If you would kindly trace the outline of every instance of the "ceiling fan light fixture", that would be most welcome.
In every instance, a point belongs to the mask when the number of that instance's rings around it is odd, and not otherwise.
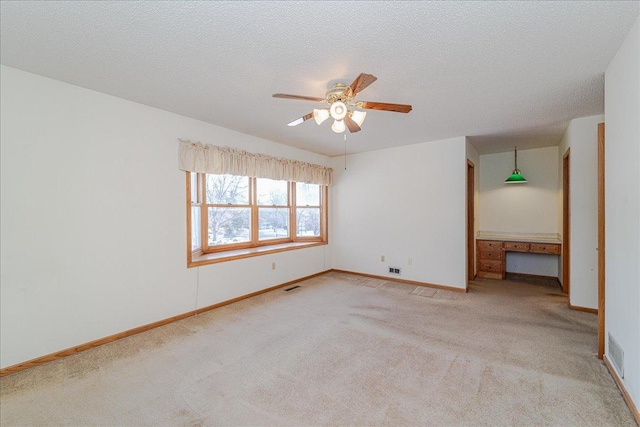
[[[317,124],[319,125],[329,118],[330,114],[329,110],[325,109],[314,109],[313,114],[313,116]]]
[[[333,119],[337,121],[341,121],[346,115],[348,111],[347,107],[344,103],[340,101],[336,101],[331,105],[330,110],[330,114]]]
[[[340,133],[344,132],[346,128],[345,124],[343,120],[335,120],[331,128],[335,133]]]
[[[355,97],[370,85],[378,79],[374,75],[364,73],[360,73],[356,79],[349,85],[342,83],[335,83],[325,94],[323,98],[318,97],[276,93],[272,95],[274,98],[295,99],[329,104],[329,107],[315,109],[311,112],[290,122],[287,126],[296,126],[312,118],[319,125],[330,117],[335,120],[331,127],[334,132],[341,133],[347,129],[352,133],[359,132],[366,116],[366,111],[357,111],[348,109],[352,107],[361,110],[375,110],[409,114],[412,109],[411,105],[366,101],[354,101]]]
[[[351,113],[351,117],[353,121],[354,121],[359,125],[357,126],[362,126],[366,116],[366,112],[362,111],[352,111]]]

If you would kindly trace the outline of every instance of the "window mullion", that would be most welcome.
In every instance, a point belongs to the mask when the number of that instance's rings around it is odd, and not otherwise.
[[[296,190],[296,182],[289,182],[289,186],[291,195],[289,203],[290,203],[290,236],[293,242],[298,240],[297,235],[297,213]]]
[[[200,224],[201,244],[201,248],[206,251],[208,248],[208,235],[209,221],[207,208],[205,202],[205,180],[206,174],[202,173],[197,173],[197,183],[198,187],[197,191],[197,195],[200,208],[201,218]]]
[[[322,241],[327,241],[328,237],[328,186],[321,186],[320,203],[321,226],[320,233]]]
[[[257,202],[257,178],[253,177],[254,178],[250,178],[250,197],[251,219],[251,244],[255,246],[259,243],[259,220]]]
[[[193,230],[194,225],[193,220],[192,206],[193,206],[191,185],[192,177],[191,172],[186,172],[186,178],[187,200],[187,238],[188,262],[191,262],[191,256],[193,252],[193,244],[192,240]]]

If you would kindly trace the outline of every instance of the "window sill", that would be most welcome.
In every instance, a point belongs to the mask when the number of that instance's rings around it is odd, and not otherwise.
[[[193,255],[187,263],[188,268],[240,259],[253,257],[293,250],[314,247],[328,244],[324,242],[313,241],[315,242],[290,242],[281,244],[241,249],[227,251],[214,253],[209,253],[197,255]]]

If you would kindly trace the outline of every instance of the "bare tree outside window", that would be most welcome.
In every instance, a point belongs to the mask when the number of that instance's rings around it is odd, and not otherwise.
[[[208,239],[209,245],[215,245],[228,244],[251,241],[251,225],[249,201],[249,178],[240,176],[206,174],[206,202],[212,206],[208,207]]]
[[[290,237],[289,224],[289,185],[287,181],[277,181],[269,179],[257,178],[257,200],[259,207],[259,240],[265,240],[285,238]]]

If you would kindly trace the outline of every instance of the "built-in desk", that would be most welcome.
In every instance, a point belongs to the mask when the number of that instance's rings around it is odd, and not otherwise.
[[[506,273],[506,251],[545,254],[561,254],[561,244],[559,238],[527,236],[491,235],[477,235],[477,276],[480,277],[504,280]]]

